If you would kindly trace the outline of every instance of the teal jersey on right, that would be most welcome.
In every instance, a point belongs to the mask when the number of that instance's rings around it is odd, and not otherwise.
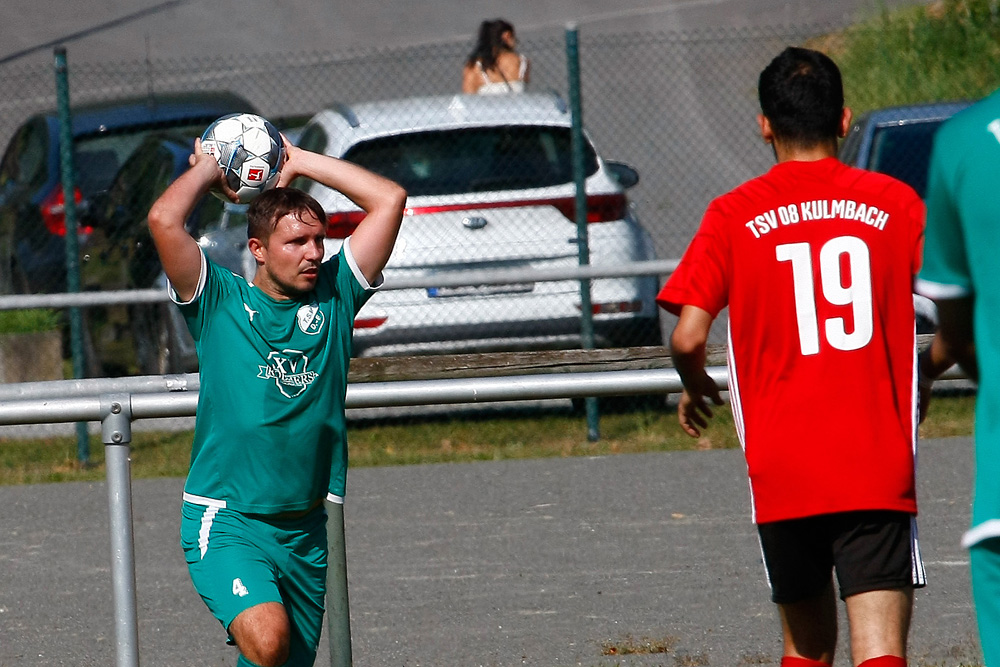
[[[340,253],[322,264],[315,290],[299,299],[276,300],[243,278],[205,259],[202,287],[193,302],[180,306],[197,346],[201,383],[191,464],[185,487],[185,499],[205,505],[220,504],[238,512],[268,514],[305,510],[329,493],[344,496],[347,464],[345,400],[354,318],[372,291],[345,244]]]
[[[963,541],[967,547],[989,537],[1000,536],[1000,458],[1000,259],[1000,198],[995,194],[1000,183],[1000,95],[998,91],[945,122],[936,134],[929,168],[924,265],[918,276],[917,291],[932,299],[974,297],[974,331],[980,379],[976,412],[976,478],[971,529]]]

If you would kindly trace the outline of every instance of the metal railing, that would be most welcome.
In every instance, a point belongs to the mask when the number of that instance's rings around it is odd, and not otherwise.
[[[396,290],[417,288],[470,286],[483,284],[498,285],[534,282],[628,277],[670,274],[676,269],[679,259],[645,261],[613,266],[600,265],[572,266],[557,269],[529,270],[518,269],[493,271],[479,270],[456,271],[438,274],[388,280],[380,290]],[[169,302],[166,290],[162,288],[149,289],[72,293],[0,295],[0,310],[10,310],[36,308],[58,308]]]
[[[105,449],[110,525],[117,667],[137,667],[139,659],[130,463],[131,423],[138,419],[193,416],[196,410],[200,385],[197,374],[43,382],[0,386],[0,425],[16,425],[99,420]],[[359,383],[347,385],[346,408],[367,408],[629,395],[680,392],[683,386],[675,368],[496,377]],[[330,557],[328,583],[328,631],[331,638],[331,667],[345,667],[352,664],[346,566],[343,506],[327,502]],[[711,366],[707,372],[721,390],[728,385],[728,368]],[[944,380],[965,379],[963,372],[956,366],[940,377]]]
[[[113,596],[117,667],[138,667],[139,657],[130,460],[129,453],[134,419],[193,416],[196,411],[200,384],[197,374],[183,375],[39,382],[0,386],[0,425],[100,421],[105,452],[111,540]],[[680,378],[674,369],[590,372],[571,374],[359,383],[347,387],[346,408],[361,408],[446,404],[680,392]],[[331,643],[331,666],[346,667],[352,664],[346,569],[346,555],[342,505],[327,502],[330,557],[328,573],[328,631]],[[727,368],[711,368],[710,374],[721,388],[727,383]]]

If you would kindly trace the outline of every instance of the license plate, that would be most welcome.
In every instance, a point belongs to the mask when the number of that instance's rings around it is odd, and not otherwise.
[[[501,294],[524,293],[533,291],[535,283],[513,283],[515,284],[492,285],[480,285],[445,287],[433,287],[427,288],[428,297],[433,298],[477,296],[485,296]]]

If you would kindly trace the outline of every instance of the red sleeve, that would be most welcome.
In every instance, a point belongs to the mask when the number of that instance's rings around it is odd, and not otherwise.
[[[724,232],[725,219],[718,206],[714,204],[707,210],[700,227],[683,256],[677,268],[672,274],[657,297],[657,305],[678,316],[683,305],[694,305],[708,312],[715,318],[728,303],[731,266],[729,244]]]

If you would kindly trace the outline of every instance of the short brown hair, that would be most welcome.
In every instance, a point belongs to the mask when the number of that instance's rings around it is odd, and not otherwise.
[[[308,211],[314,214],[321,224],[326,225],[327,219],[326,213],[315,198],[301,190],[294,188],[281,187],[268,190],[262,193],[251,202],[247,211],[248,226],[247,231],[248,239],[255,238],[266,244],[278,221],[283,217],[291,213],[301,220],[304,212]]]

